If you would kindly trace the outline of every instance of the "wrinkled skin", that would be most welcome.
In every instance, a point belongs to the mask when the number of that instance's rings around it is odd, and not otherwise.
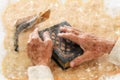
[[[110,53],[110,52],[113,47],[115,43],[115,41],[111,41],[103,39],[104,38],[99,38],[95,36],[92,34],[90,34],[82,32],[70,27],[61,27],[60,30],[65,33],[59,33],[58,36],[63,38],[68,39],[76,43],[81,46],[84,51],[84,54],[80,56],[79,56],[72,61],[70,62],[70,66],[73,67],[77,66],[84,62],[94,59],[95,59],[101,56],[106,53]],[[47,66],[49,65],[52,53],[53,44],[48,33],[49,32],[45,32],[43,35],[44,39],[44,41],[41,40],[38,34],[38,29],[36,29],[30,34],[28,43],[27,48],[28,55],[32,61],[34,63],[32,64],[39,65],[47,65]]]
[[[50,60],[51,60],[52,50],[53,45],[48,32],[44,32],[43,36],[44,40],[44,41],[41,40],[38,34],[38,28],[37,28],[30,34],[27,46],[27,51],[28,55],[35,66],[36,65],[44,65],[49,66]]]
[[[86,61],[87,61],[98,58],[99,57],[106,53],[110,53],[110,52],[114,45],[115,41],[111,41],[105,40],[101,38],[99,38],[93,35],[94,34],[90,34],[82,32],[81,32],[73,28],[69,27],[65,26],[67,27],[61,27],[60,30],[65,33],[59,33],[58,36],[63,38],[68,39],[76,43],[81,46],[84,51],[84,54],[83,55],[76,58],[72,61],[70,62],[70,66],[73,67],[77,66]]]

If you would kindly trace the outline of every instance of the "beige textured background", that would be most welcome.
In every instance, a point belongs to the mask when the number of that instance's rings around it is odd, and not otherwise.
[[[3,76],[1,70],[1,64],[2,60],[4,57],[6,52],[5,52],[3,44],[4,34],[5,36],[4,29],[4,25],[3,27],[1,17],[4,10],[7,5],[10,4],[14,3],[19,0],[0,0],[0,80],[6,80]],[[114,17],[116,15],[120,12],[120,0],[105,0],[105,4],[106,8],[105,6],[105,12],[106,10],[108,14]],[[120,74],[116,74],[118,75],[108,76],[107,77],[103,75],[104,76],[99,79],[102,80],[120,80]],[[65,0],[60,0],[64,3]],[[83,0],[86,1],[88,0]]]

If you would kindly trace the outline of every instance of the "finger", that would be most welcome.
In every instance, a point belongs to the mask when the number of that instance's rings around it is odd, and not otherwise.
[[[66,25],[63,27],[74,30],[75,31],[80,32],[80,31],[73,27],[71,27]]]
[[[36,28],[33,32],[29,34],[28,44],[30,41],[31,43],[32,38],[35,37],[36,33],[37,31],[38,33],[38,28]]]
[[[70,66],[73,67],[77,66],[86,61],[88,61],[94,59],[94,55],[91,54],[94,54],[90,51],[86,51],[86,52],[82,54],[84,55],[79,56],[72,61],[70,62]]]
[[[32,39],[37,39],[38,37],[40,41],[42,41],[40,37],[39,38],[38,29],[37,27],[32,33],[31,36]]]
[[[47,31],[43,33],[43,39],[44,41],[49,40],[51,40],[50,35],[48,32],[49,31]]]
[[[68,33],[74,33],[75,35],[79,35],[79,31],[71,27],[65,26],[64,27],[60,27],[60,31]]]
[[[43,33],[44,44],[45,43],[47,46],[49,43],[49,46],[52,46],[52,41],[48,32],[47,31]]]
[[[69,27],[71,28],[75,31],[80,32],[82,32],[74,27]]]
[[[52,52],[53,44],[48,32],[47,31],[43,33],[43,37],[44,41],[47,51],[49,51],[49,54],[46,54],[47,59],[48,58],[51,58]]]
[[[34,38],[39,37],[38,32],[38,28],[35,28],[33,32],[32,33],[31,38]]]
[[[37,28],[30,34],[30,38],[29,36],[30,40],[27,42],[32,42],[33,43],[39,41],[39,42],[43,42],[39,36],[38,32],[38,28]]]
[[[32,38],[32,33],[29,34],[28,43],[30,43]]]
[[[63,38],[68,39],[78,44],[79,44],[78,41],[79,41],[79,37],[72,33],[59,33],[58,36]]]
[[[33,34],[31,33],[29,36],[28,42],[27,45],[28,47],[32,46],[34,42],[33,41],[33,37],[32,39]]]
[[[65,32],[67,32],[67,28],[66,27],[62,27],[61,25],[60,30],[60,31]]]

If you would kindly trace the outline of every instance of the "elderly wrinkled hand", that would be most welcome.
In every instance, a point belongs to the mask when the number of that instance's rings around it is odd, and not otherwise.
[[[52,53],[52,46],[53,48],[52,40],[51,40],[48,32],[44,32],[43,37],[44,41],[42,41],[38,34],[38,28],[37,28],[30,34],[27,46],[27,51],[28,55],[35,66],[36,65],[47,65],[48,66],[50,62]]]
[[[87,61],[98,58],[99,57],[106,53],[109,53],[114,45],[115,43],[116,42],[112,41],[105,40],[101,38],[99,38],[93,35],[94,34],[90,34],[82,32],[81,32],[71,27],[69,27],[65,26],[67,27],[61,27],[60,30],[65,33],[59,33],[58,36],[64,38],[68,39],[76,43],[81,46],[81,47],[84,51],[83,55],[79,56],[72,61],[70,62],[70,66],[73,67],[77,66],[86,61]]]

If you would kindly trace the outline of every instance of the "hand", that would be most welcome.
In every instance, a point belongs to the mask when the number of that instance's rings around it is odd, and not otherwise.
[[[48,32],[44,32],[43,36],[44,40],[44,41],[41,40],[38,34],[38,28],[37,28],[30,34],[27,46],[27,51],[28,55],[35,66],[36,65],[47,65],[48,66],[50,62],[52,53],[52,47],[53,45],[49,35]]]
[[[73,67],[77,66],[86,61],[87,61],[98,58],[99,57],[106,53],[109,53],[114,45],[115,42],[113,41],[103,40],[105,39],[99,38],[97,37],[92,34],[88,34],[88,33],[81,32],[71,27],[69,27],[65,26],[67,27],[61,27],[60,30],[65,33],[59,33],[58,36],[64,38],[68,39],[76,43],[81,46],[81,47],[84,51],[83,55],[79,56],[72,61],[70,62],[70,66]]]

